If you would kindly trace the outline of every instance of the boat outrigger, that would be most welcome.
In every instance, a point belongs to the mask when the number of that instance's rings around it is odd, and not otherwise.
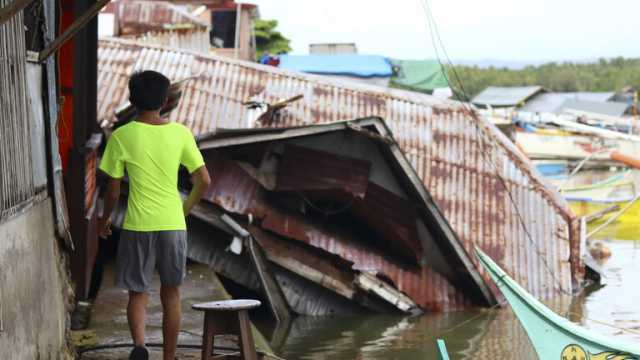
[[[640,346],[622,343],[604,336],[592,332],[579,326],[556,314],[536,299],[519,285],[509,276],[490,258],[476,247],[477,255],[482,265],[502,292],[525,330],[540,360],[640,360]]]
[[[438,355],[439,355],[438,360],[449,360],[449,357],[444,340],[440,339],[437,339]]]

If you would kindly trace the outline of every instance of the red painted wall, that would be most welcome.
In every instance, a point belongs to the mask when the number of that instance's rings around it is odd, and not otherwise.
[[[69,162],[69,152],[73,145],[73,93],[72,95],[73,83],[74,47],[74,40],[71,39],[63,45],[58,53],[58,68],[60,96],[63,98],[58,126],[59,146],[64,173],[66,176]],[[74,0],[60,0],[60,18],[58,34],[63,33],[68,26],[73,23],[74,17]]]

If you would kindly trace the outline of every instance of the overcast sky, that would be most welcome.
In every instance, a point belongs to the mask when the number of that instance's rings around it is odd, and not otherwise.
[[[495,59],[514,61],[558,60],[577,60],[619,56],[640,57],[640,0],[429,0],[447,51],[454,60],[472,60]],[[377,54],[398,58],[430,58],[435,57],[421,0],[246,0],[259,5],[262,19],[277,19],[282,33],[292,40],[293,54],[308,54],[308,43],[327,42],[356,42],[360,54]]]

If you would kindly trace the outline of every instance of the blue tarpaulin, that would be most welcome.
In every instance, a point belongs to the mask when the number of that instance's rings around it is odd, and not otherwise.
[[[281,55],[279,67],[285,69],[308,73],[331,75],[343,75],[368,78],[369,77],[391,77],[393,73],[392,66],[388,60],[383,56],[371,55],[362,55],[341,54],[337,55]]]

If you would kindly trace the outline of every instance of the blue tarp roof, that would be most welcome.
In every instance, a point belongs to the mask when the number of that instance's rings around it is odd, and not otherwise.
[[[308,73],[331,75],[346,75],[360,77],[389,77],[393,74],[392,65],[385,57],[376,55],[363,55],[340,54],[336,55],[281,55],[279,67],[285,69]]]

